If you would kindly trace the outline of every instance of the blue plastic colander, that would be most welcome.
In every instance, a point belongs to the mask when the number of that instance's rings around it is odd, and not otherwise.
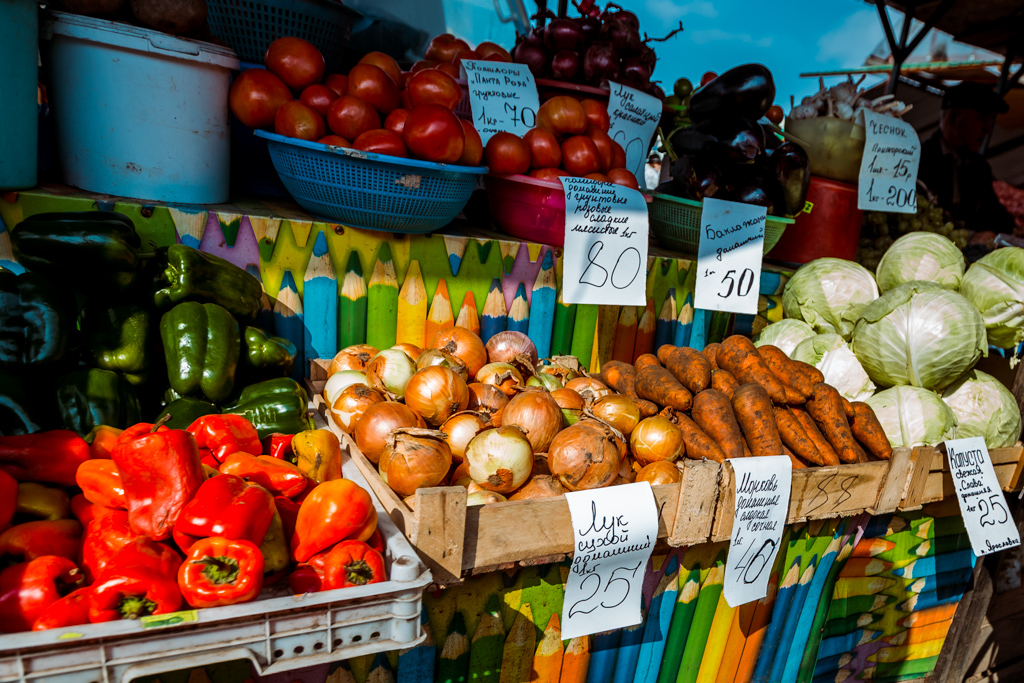
[[[283,183],[296,202],[315,216],[353,227],[407,233],[426,233],[442,228],[454,219],[468,202],[478,177],[487,172],[486,167],[469,167],[434,163],[342,148],[287,137],[265,131],[255,131],[256,136],[266,138],[273,163]]]

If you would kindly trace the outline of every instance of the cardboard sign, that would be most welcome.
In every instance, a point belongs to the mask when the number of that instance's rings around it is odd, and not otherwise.
[[[622,186],[584,178],[561,177],[565,194],[566,206],[562,299],[567,304],[586,304],[643,306],[646,302],[646,271],[649,227],[646,202],[639,192]]]
[[[763,598],[767,592],[768,580],[778,552],[788,513],[792,478],[792,463],[787,455],[728,460],[735,473],[735,513],[729,550],[726,565],[723,593],[727,603],[734,608],[746,603]]]
[[[913,214],[917,212],[916,185],[921,150],[918,135],[910,124],[894,117],[878,114],[862,109],[866,140],[860,169],[858,195],[858,208],[864,210],[905,213]]]
[[[536,85],[532,74],[526,65],[500,62],[467,60],[460,62],[467,81],[473,117],[472,121],[485,145],[495,132],[511,132],[521,137],[535,126],[539,103]]]
[[[613,487],[566,493],[574,534],[574,557],[564,593],[561,628],[561,637],[566,639],[629,626],[641,623],[641,596],[646,568],[657,538],[658,517],[655,499],[650,484],[643,482]]]
[[[956,492],[965,526],[975,555],[980,556],[1020,545],[1020,536],[1007,504],[996,475],[983,437],[971,437],[944,442],[950,472]]]
[[[626,168],[635,174],[641,189],[646,187],[644,170],[651,143],[663,110],[663,103],[656,98],[643,92],[614,82],[610,82],[610,97],[608,107],[610,123],[609,135],[622,146],[626,153]]]
[[[744,314],[757,314],[766,213],[766,207],[709,198],[704,198],[702,210],[694,304],[695,308]]]

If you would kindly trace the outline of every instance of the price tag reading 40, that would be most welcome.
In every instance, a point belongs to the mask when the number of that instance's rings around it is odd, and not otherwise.
[[[964,522],[974,553],[979,556],[1020,545],[1020,535],[1009,510],[997,478],[983,436],[944,441],[945,451]]]
[[[485,145],[493,134],[499,132],[511,132],[521,137],[536,125],[536,117],[540,106],[536,85],[532,74],[526,65],[500,62],[465,60],[460,63],[468,85],[473,122]]]
[[[766,213],[766,207],[708,198],[703,199],[694,304],[695,308],[744,314],[757,314]]]
[[[917,209],[916,194],[916,185],[920,154],[920,145],[917,133],[909,123],[893,117],[862,110],[866,137],[859,178],[858,209],[902,213],[915,213]]]

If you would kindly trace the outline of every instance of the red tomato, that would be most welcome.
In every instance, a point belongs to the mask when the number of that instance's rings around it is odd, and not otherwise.
[[[450,63],[440,63],[434,68],[449,75],[453,78],[457,79],[461,78],[461,74],[460,67]]]
[[[377,129],[364,132],[353,142],[352,147],[359,150],[399,157],[408,157],[408,151],[401,137],[393,131],[385,129]]]
[[[608,134],[594,126],[589,126],[585,134],[594,142],[598,152],[601,165],[601,170],[605,172],[614,167],[614,145],[616,144]]]
[[[491,137],[486,145],[484,154],[487,165],[491,173],[500,174],[524,174],[529,170],[531,157],[530,149],[524,141],[514,134],[506,132],[498,132]]]
[[[585,177],[588,179],[594,180],[607,183],[610,182],[608,176],[599,172],[588,174]]]
[[[380,117],[376,110],[369,104],[357,97],[350,95],[346,95],[339,98],[332,103],[328,111],[327,124],[332,132],[348,140],[353,140],[366,131],[376,129],[381,127]]]
[[[298,100],[294,100],[283,105],[277,110],[275,117],[275,132],[281,135],[305,140],[314,141],[323,137],[326,132],[326,127],[323,119],[315,110]]]
[[[584,99],[581,102],[587,117],[588,125],[591,125],[607,133],[610,128],[610,119],[607,110],[607,106],[593,99]]]
[[[305,104],[313,109],[322,117],[326,117],[331,103],[338,98],[338,94],[330,88],[324,85],[315,84],[309,86],[303,90],[300,96],[300,100]]]
[[[324,58],[317,48],[307,41],[296,37],[284,37],[276,40],[270,45],[265,55],[264,61],[268,69],[283,80],[290,88],[299,91],[322,80],[325,68]]]
[[[541,168],[530,171],[529,176],[543,180],[551,180],[553,181],[568,174],[560,169],[556,168]]]
[[[773,124],[780,125],[784,118],[784,113],[782,107],[778,105],[772,105],[767,111],[765,115]]]
[[[246,126],[252,128],[270,128],[274,123],[274,118],[279,107],[294,98],[287,86],[275,75],[264,69],[250,69],[242,72],[234,81],[229,92],[229,102],[232,113]]]
[[[460,165],[471,166],[479,166],[483,156],[483,146],[481,136],[470,121],[460,120],[465,136],[465,143],[463,152],[458,162]]]
[[[415,73],[422,70],[426,69],[435,68],[438,64],[438,62],[434,60],[428,60],[424,59],[426,60],[421,60],[414,63],[410,70],[410,73]]]
[[[459,66],[463,60],[481,60],[481,56],[476,51],[469,49],[465,49],[459,51],[452,60],[452,64]]]
[[[409,110],[413,108],[409,94],[408,89],[404,89],[400,91],[400,107]]]
[[[446,73],[437,69],[428,69],[416,73],[410,81],[408,89],[410,102],[415,107],[427,104],[433,104],[443,106],[452,111],[462,100],[463,92],[456,80]]]
[[[576,176],[583,176],[600,171],[600,157],[596,146],[592,139],[584,135],[577,135],[568,138],[561,143],[562,154],[562,168]]]
[[[621,145],[616,141],[613,140],[613,153],[614,151],[612,167],[615,168],[624,168],[627,162],[625,152]]]
[[[347,95],[358,97],[372,106],[381,114],[385,116],[398,107],[400,102],[398,87],[383,69],[371,64],[358,64],[350,70],[348,77]]]
[[[492,42],[484,41],[477,45],[475,51],[479,54],[481,58],[486,60],[490,57],[497,55],[499,59],[493,61],[513,62],[510,53],[504,48]]]
[[[702,76],[700,82],[701,87],[717,77],[717,74],[709,71],[710,72],[705,72]]]
[[[608,182],[632,188],[639,191],[639,185],[637,180],[633,173],[623,168],[613,168],[607,172]]]
[[[324,85],[332,90],[339,96],[345,95],[347,91],[348,77],[343,74],[329,74],[324,78],[323,85]]]
[[[377,51],[365,54],[359,61],[358,64],[371,64],[380,68],[388,74],[396,85],[401,85],[401,78],[402,72],[396,60],[385,53]]]
[[[557,168],[561,163],[562,154],[559,142],[553,133],[541,128],[533,128],[524,135],[523,140],[529,148],[531,156],[531,168]]]
[[[317,142],[328,145],[339,147],[344,147],[348,148],[352,146],[350,142],[340,136],[334,134],[330,134],[320,138]]]
[[[401,136],[403,134],[405,122],[409,114],[409,110],[402,108],[397,108],[388,115],[384,122],[384,128],[392,131]]]
[[[418,158],[432,162],[445,163],[455,163],[461,158],[465,144],[465,135],[460,120],[448,109],[440,105],[428,104],[414,108],[406,119],[403,135],[404,142],[411,153]]]
[[[470,49],[469,45],[464,41],[449,33],[445,33],[439,35],[432,39],[426,51],[425,58],[428,60],[432,60],[440,62],[450,62],[460,50],[466,50]]]
[[[587,127],[587,115],[580,101],[571,96],[564,95],[551,98],[541,105],[538,114],[538,122],[542,119],[549,125],[543,126],[561,135],[572,135],[584,133]]]

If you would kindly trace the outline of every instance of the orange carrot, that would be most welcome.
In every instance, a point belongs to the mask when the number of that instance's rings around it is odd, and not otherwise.
[[[854,415],[850,422],[851,430],[855,439],[863,445],[871,454],[880,459],[887,460],[891,458],[892,449],[884,430],[870,406],[863,402],[851,402]]]
[[[796,456],[789,448],[784,445],[783,448],[783,454],[789,457],[792,463],[792,467],[794,470],[799,469],[804,469],[809,466]]]
[[[634,362],[634,367],[638,373],[645,367],[652,365],[654,366],[661,367],[661,364],[657,357],[653,354],[645,353],[636,358]]]
[[[636,403],[642,417],[648,417],[658,414],[658,406],[639,397],[635,389],[636,371],[632,365],[619,361],[610,361],[602,365],[599,378],[616,391],[632,398]]]
[[[735,417],[730,400],[726,395],[713,389],[709,389],[699,393],[694,396],[691,414],[693,421],[710,437],[716,442],[726,458],[733,458],[744,457],[743,448],[743,438]]]
[[[792,360],[780,349],[772,345],[764,345],[758,348],[758,353],[772,372],[785,386],[793,389],[806,400],[813,388],[813,382],[800,370],[795,367]]]
[[[671,345],[663,345],[658,351],[658,358],[686,388],[694,394],[704,391],[710,384],[711,374],[711,367],[706,358],[700,352],[688,347],[675,347]]]
[[[759,383],[741,384],[736,390],[732,400],[733,411],[753,456],[770,456],[782,454],[782,441],[774,418],[772,402],[767,393]]]
[[[687,415],[679,413],[675,417],[676,422],[683,434],[686,457],[699,460],[705,458],[719,463],[724,462],[725,456],[721,448],[692,420]]]
[[[640,398],[648,400],[660,406],[667,406],[679,411],[689,410],[692,404],[692,395],[677,379],[669,370],[658,365],[647,364],[637,372],[635,385],[636,391]]]
[[[840,395],[841,400],[844,412],[848,420],[852,420],[854,416],[854,410],[852,406],[850,401],[844,397]]]
[[[821,383],[815,385],[811,395],[806,405],[807,411],[820,427],[823,433],[838,455],[841,462],[846,463],[854,463],[858,461],[858,456],[855,446],[855,442],[843,407],[842,398],[834,387]]]
[[[820,370],[813,366],[802,361],[791,360],[794,369],[804,375],[810,381],[812,385],[824,382],[824,377]]]
[[[778,380],[765,363],[750,340],[740,335],[733,335],[724,340],[718,350],[716,358],[719,367],[730,372],[740,384],[755,383],[760,384],[772,400],[778,403],[786,403],[786,394],[783,383]]]
[[[712,370],[718,369],[716,356],[721,344],[719,343],[712,343],[705,346],[702,353],[705,357],[712,368]]]
[[[822,465],[831,466],[840,464],[838,456],[828,441],[821,432],[814,420],[803,408],[788,407],[790,414],[794,416],[822,458]]]
[[[774,406],[773,412],[783,444],[789,448],[800,457],[809,462],[819,465],[824,465],[825,461],[799,421],[786,406]]]
[[[718,390],[728,396],[731,400],[735,391],[739,384],[735,378],[727,371],[720,369],[712,370],[711,381],[711,388]]]
[[[854,449],[857,455],[857,461],[855,462],[862,463],[871,462],[872,459],[864,448],[854,439],[853,443]]]

